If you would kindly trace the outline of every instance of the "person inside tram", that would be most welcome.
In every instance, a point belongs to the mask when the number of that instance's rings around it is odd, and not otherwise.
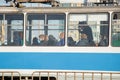
[[[88,26],[86,22],[87,21],[81,21],[83,22],[79,22],[79,27],[78,25],[79,33],[85,32],[84,33],[88,36],[88,40],[91,41],[93,40],[93,36],[91,27]]]
[[[13,39],[13,45],[17,46],[21,46],[23,44],[23,40],[22,33],[18,32],[14,32]]]
[[[57,45],[60,46],[64,46],[65,44],[64,32],[61,32],[59,36],[60,39]]]
[[[39,36],[40,46],[47,46],[48,42],[48,36],[46,35],[42,34],[40,35]]]
[[[49,35],[48,38],[48,46],[57,46],[58,41],[53,35]]]
[[[85,21],[81,21],[80,23],[79,21],[79,26],[78,27],[79,33],[85,33],[87,36],[87,38],[91,46],[94,46],[95,44],[93,40],[93,35],[91,27],[89,25],[88,26],[86,21]]]
[[[105,35],[101,35],[100,38],[100,43],[99,41],[98,46],[108,46],[108,40],[106,36]]]
[[[80,40],[76,43],[76,46],[89,46],[90,45],[89,42],[87,35],[88,34],[82,33],[81,32],[80,38],[81,36]]]
[[[72,37],[68,37],[68,46],[75,46],[76,42],[77,41],[74,41]]]
[[[38,46],[39,45],[38,38],[36,37],[33,38],[32,46]]]

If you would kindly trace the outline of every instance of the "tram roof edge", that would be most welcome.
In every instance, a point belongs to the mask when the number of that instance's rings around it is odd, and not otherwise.
[[[35,13],[43,13],[41,12],[46,13],[63,13],[67,12],[74,13],[84,13],[87,12],[87,13],[91,12],[89,13],[94,12],[107,12],[111,11],[120,12],[120,6],[104,6],[102,7],[25,7],[21,8],[11,7],[0,7],[0,13],[24,13],[25,12],[30,13],[34,12]]]

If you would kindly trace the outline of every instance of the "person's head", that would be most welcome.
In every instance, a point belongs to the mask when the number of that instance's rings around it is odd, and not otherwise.
[[[45,35],[44,34],[40,34],[42,35],[39,35],[39,40],[42,41],[45,39]]]
[[[49,39],[52,40],[54,39],[54,36],[53,35],[49,35]]]
[[[78,30],[80,34],[83,30],[84,28],[84,27],[88,26],[86,21],[79,21],[78,26]]]
[[[64,32],[61,32],[59,36],[60,39],[64,39]]]
[[[84,33],[81,34],[81,39],[87,39],[87,35]]]
[[[36,37],[33,38],[33,43],[34,43],[38,42],[38,38]]]
[[[68,37],[68,40],[69,42],[74,41],[72,37]]]

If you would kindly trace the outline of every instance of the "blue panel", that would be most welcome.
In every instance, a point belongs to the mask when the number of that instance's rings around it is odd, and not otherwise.
[[[97,53],[98,54],[92,53],[27,53],[21,52],[23,53],[0,53],[0,69],[55,69],[72,70],[97,70],[114,71],[120,71],[120,54],[104,53],[105,54]]]

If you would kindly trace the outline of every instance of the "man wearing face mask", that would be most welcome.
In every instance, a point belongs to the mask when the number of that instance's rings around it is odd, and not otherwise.
[[[85,33],[86,34],[90,45],[94,46],[95,45],[93,40],[93,36],[91,27],[89,25],[88,26],[86,21],[81,21],[83,22],[79,22],[79,24],[78,29],[79,33]]]

